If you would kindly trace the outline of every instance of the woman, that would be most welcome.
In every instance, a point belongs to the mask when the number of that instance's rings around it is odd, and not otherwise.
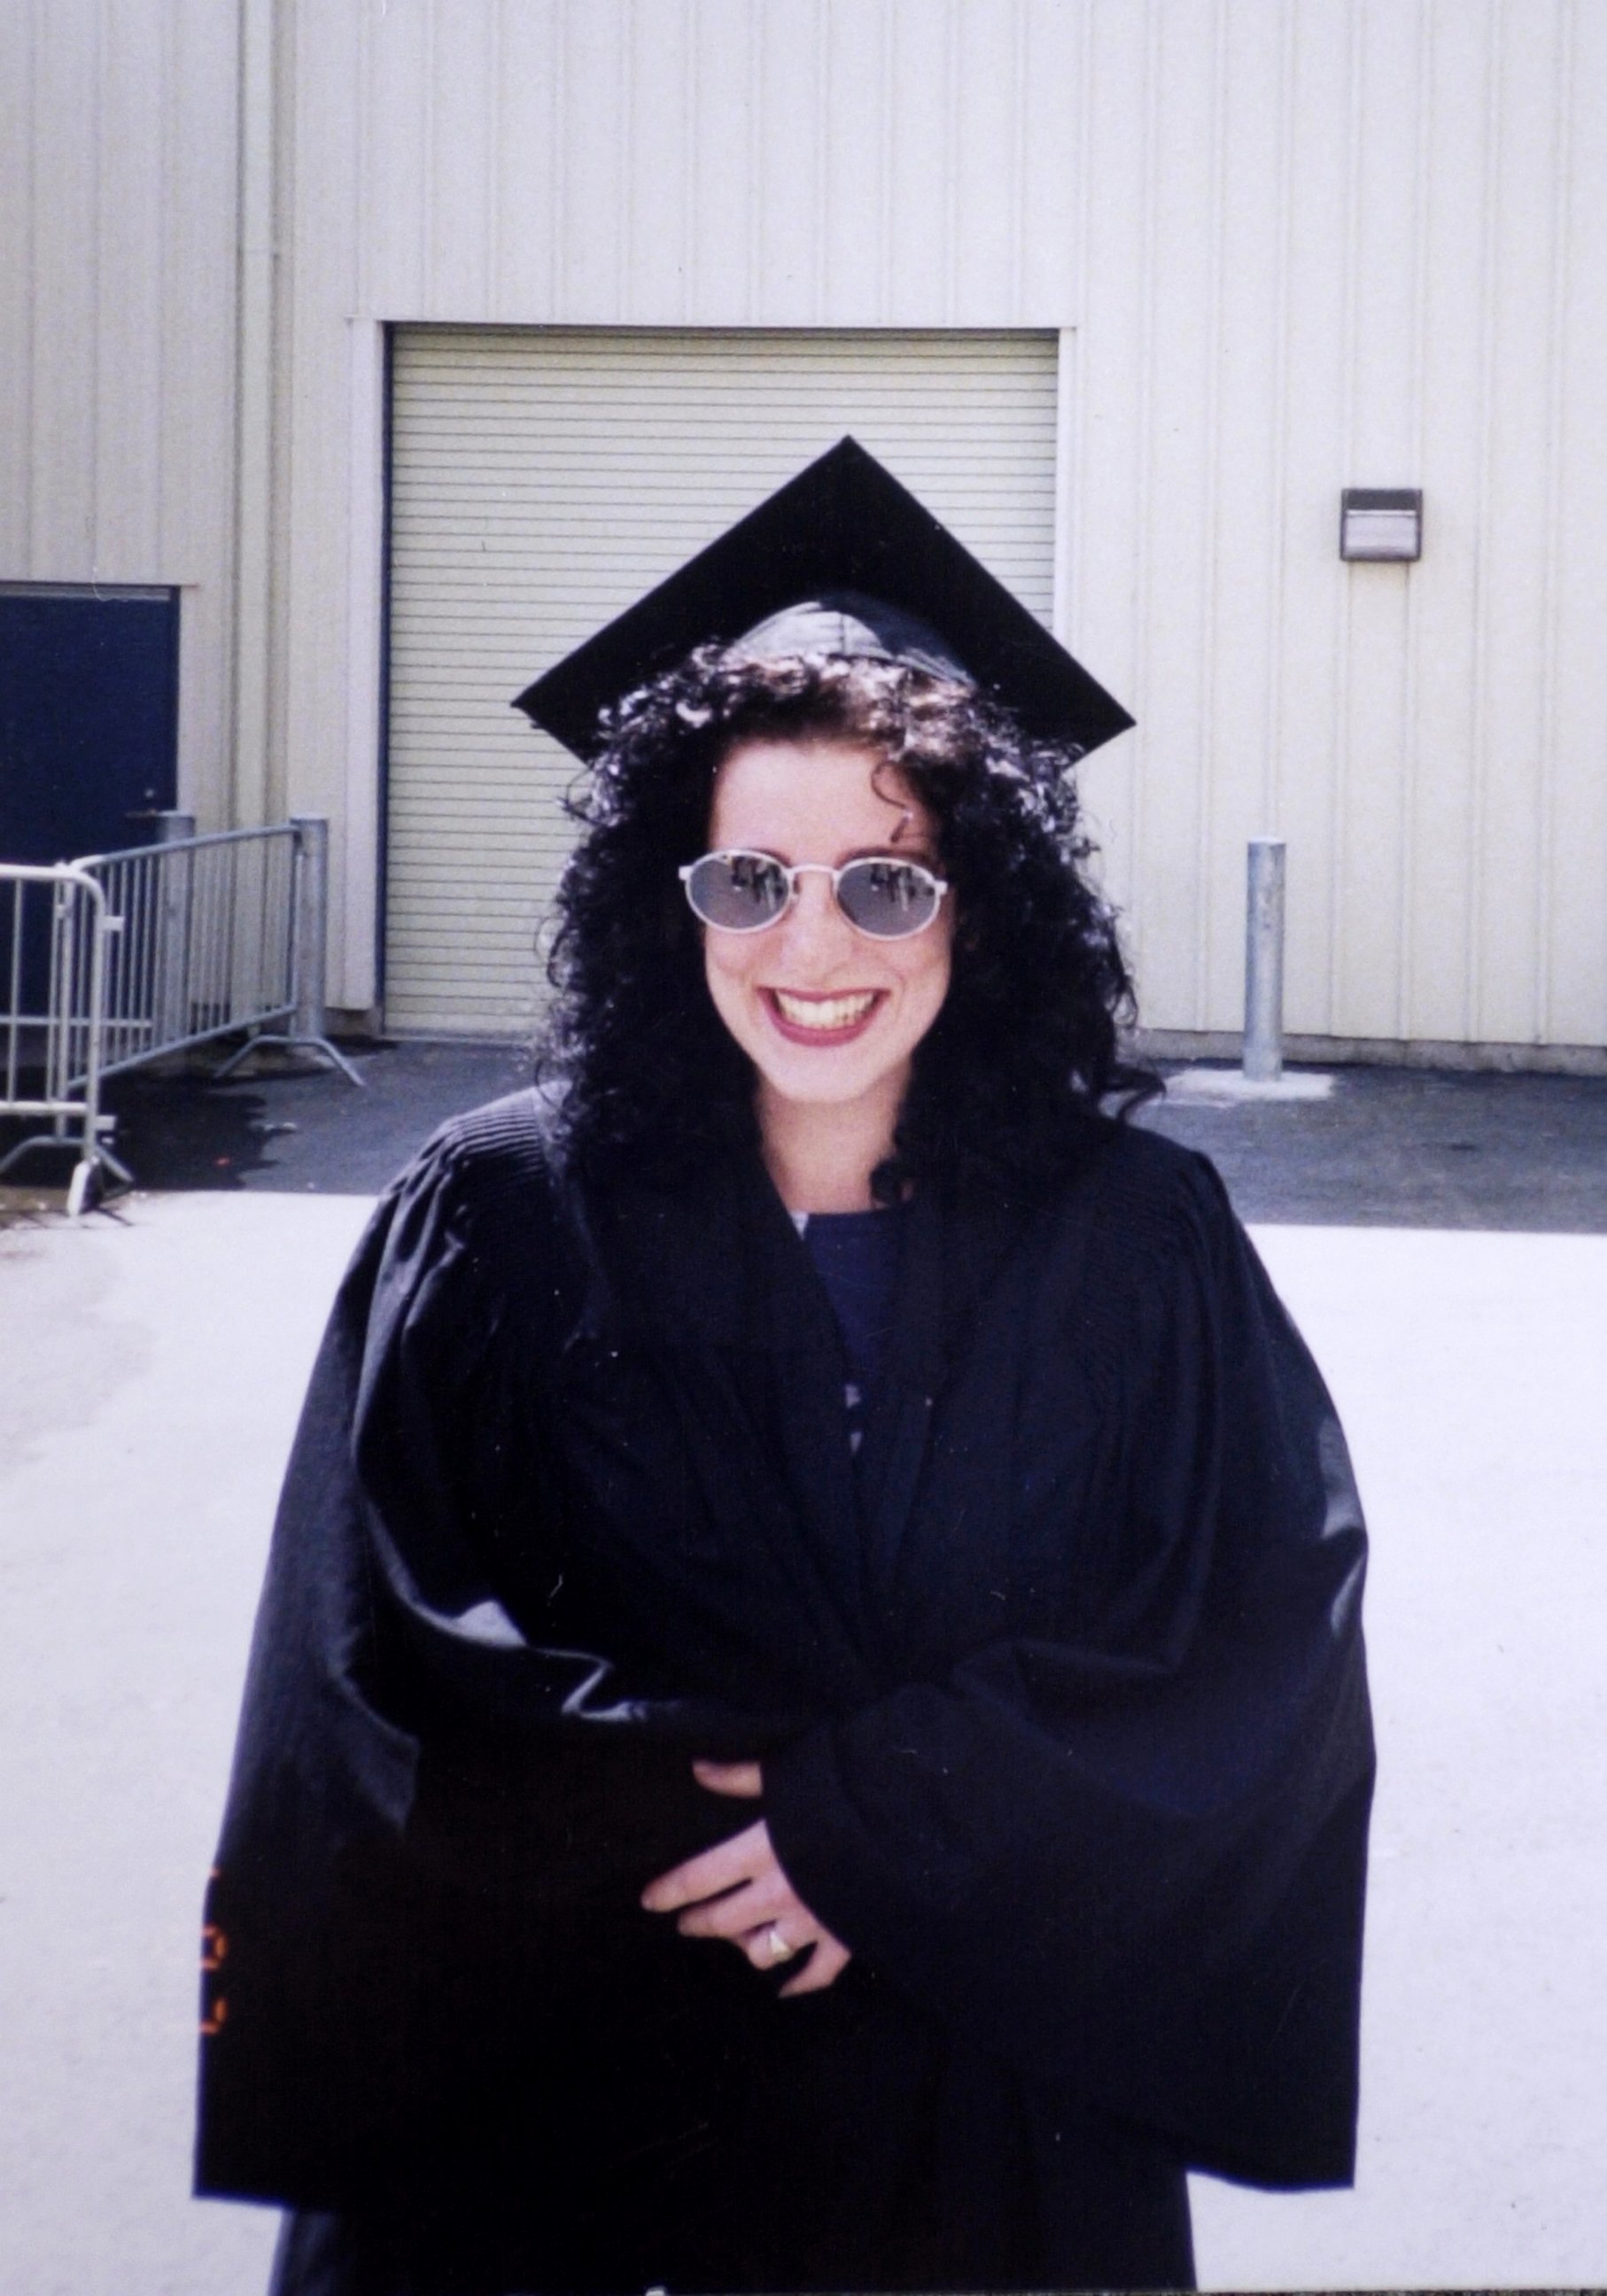
[[[1363,1535],[1339,1431],[1320,1382],[1204,1162],[1104,1114],[1127,982],[1110,920],[1085,880],[1065,748],[1029,740],[935,639],[885,638],[838,601],[830,649],[806,641],[819,608],[697,652],[616,712],[561,905],[558,1101],[525,1095],[447,1127],[389,1195],[347,1281],[315,1382],[281,1514],[210,1916],[201,2186],[291,2202],[276,2286],[356,2296],[510,2296],[512,2290],[1190,2285],[1186,2166],[1276,2185],[1345,2182],[1352,2163],[1361,1884],[1371,1762],[1357,1620]]]

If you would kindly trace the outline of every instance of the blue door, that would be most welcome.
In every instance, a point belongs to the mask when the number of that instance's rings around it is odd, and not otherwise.
[[[147,842],[153,833],[152,815],[176,804],[179,596],[171,589],[100,590],[9,585],[0,587],[0,860],[52,862]]]

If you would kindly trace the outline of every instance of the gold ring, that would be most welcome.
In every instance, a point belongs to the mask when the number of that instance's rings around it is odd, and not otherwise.
[[[792,1957],[795,1950],[784,1939],[775,1923],[768,1928],[767,1942],[768,1954],[773,1964],[778,1964]]]

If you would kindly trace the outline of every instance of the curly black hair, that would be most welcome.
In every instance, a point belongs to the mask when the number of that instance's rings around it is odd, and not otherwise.
[[[586,831],[562,881],[548,976],[557,994],[538,1055],[538,1072],[564,1085],[558,1122],[566,1152],[585,1169],[687,1175],[716,1147],[758,1141],[751,1066],[719,1019],[705,984],[701,936],[676,872],[706,850],[715,774],[724,758],[745,739],[842,739],[878,753],[918,795],[936,823],[941,866],[955,889],[956,923],[951,984],[939,1019],[917,1048],[891,1153],[872,1177],[875,1200],[895,1202],[910,1182],[941,1173],[963,1185],[1031,1185],[1062,1170],[1073,1135],[1113,1095],[1124,1114],[1159,1087],[1157,1078],[1120,1058],[1118,1030],[1133,1018],[1133,992],[1111,912],[1091,884],[1072,775],[1076,749],[1029,741],[1004,709],[971,686],[893,661],[809,655],[761,661],[706,647],[625,699],[612,715],[586,791],[567,805]]]

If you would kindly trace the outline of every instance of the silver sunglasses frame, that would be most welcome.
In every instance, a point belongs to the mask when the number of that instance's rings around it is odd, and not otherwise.
[[[860,855],[838,868],[825,864],[788,865],[772,855],[752,849],[724,848],[712,849],[692,863],[680,865],[676,872],[694,915],[709,930],[745,937],[773,929],[785,919],[796,901],[799,878],[807,873],[825,874],[832,882],[832,896],[840,913],[853,930],[872,940],[892,942],[912,939],[936,922],[951,884],[921,864],[893,854]],[[931,914],[906,932],[880,935],[857,923],[843,906],[838,893],[840,881],[849,871],[885,861],[922,872],[935,888],[936,898]],[[783,873],[787,881],[787,899],[776,914],[753,925],[742,926],[716,923],[702,915],[692,899],[690,882],[694,871],[709,860],[732,860],[742,858],[761,861]]]

